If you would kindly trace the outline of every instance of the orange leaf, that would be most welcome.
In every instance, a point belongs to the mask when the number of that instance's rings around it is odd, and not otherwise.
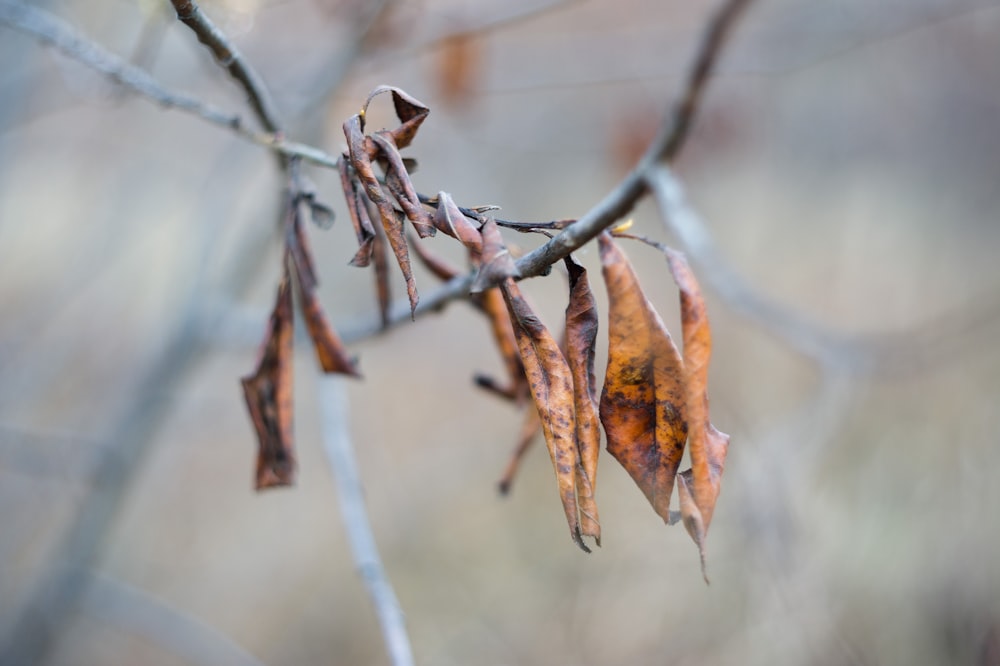
[[[725,459],[728,450],[729,436],[715,429],[709,420],[707,385],[709,364],[712,347],[711,332],[704,302],[699,285],[682,254],[668,248],[665,251],[672,275],[680,291],[681,314],[684,344],[684,359],[686,398],[686,411],[689,427],[689,443],[692,468],[682,474],[693,500],[680,507],[685,525],[700,550],[704,570],[704,540],[710,525],[720,488]]]
[[[576,478],[577,496],[580,507],[582,533],[595,539],[600,546],[600,525],[595,497],[597,462],[600,445],[600,431],[596,395],[596,378],[594,372],[595,347],[598,330],[598,318],[595,301],[590,288],[585,269],[567,255],[565,262],[569,275],[570,297],[566,312],[565,344],[567,361],[572,373],[576,419],[576,437],[579,460],[577,466]]]
[[[643,492],[658,515],[666,522],[670,522],[669,506],[675,478],[683,453],[687,434],[682,362],[677,350],[661,319],[643,294],[637,278],[627,258],[607,233],[601,233],[599,243],[603,272],[609,296],[609,359],[600,404],[600,417],[606,433],[608,451],[620,462]]]
[[[290,485],[294,482],[296,460],[293,443],[292,404],[293,380],[293,360],[292,356],[293,330],[292,300],[287,266],[281,281],[256,370],[241,380],[246,402],[258,437],[258,450],[255,485],[258,490],[270,487]]]
[[[579,547],[586,552],[591,551],[582,540],[579,513],[576,497],[575,477],[578,458],[572,376],[570,369],[556,341],[526,303],[513,279],[507,278],[500,287],[510,312],[521,358],[524,365],[532,397],[542,423],[543,431],[556,474],[558,489],[572,537]]]

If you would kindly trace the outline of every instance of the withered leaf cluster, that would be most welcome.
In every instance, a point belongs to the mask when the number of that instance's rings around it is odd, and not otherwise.
[[[718,496],[729,437],[712,427],[708,413],[707,376],[711,350],[711,332],[701,291],[683,255],[667,248],[666,253],[671,273],[679,289],[684,356],[679,353],[666,327],[644,294],[630,262],[606,231],[599,238],[600,256],[609,298],[609,359],[599,410],[606,434],[608,451],[623,465],[665,523],[677,522],[669,507],[676,478],[680,511],[685,527],[698,547],[704,568],[704,542]],[[692,468],[677,474],[687,444]]]
[[[304,229],[302,212],[304,207],[316,208],[310,196],[293,187],[289,191],[285,204],[283,270],[276,298],[255,372],[241,379],[245,397],[258,440],[258,453],[256,469],[256,488],[260,489],[293,484],[296,464],[292,420],[294,319],[292,287],[294,283],[297,304],[313,344],[319,366],[325,373],[338,373],[356,377],[360,376],[354,360],[349,357],[340,338],[327,319],[316,292],[318,284],[312,255]]]
[[[398,150],[409,146],[429,112],[427,107],[398,88],[381,86],[371,92],[359,113],[350,117],[343,125],[348,148],[340,161],[340,175],[345,198],[360,246],[352,261],[353,266],[366,267],[375,253],[382,317],[385,322],[388,303],[387,273],[384,269],[384,250],[376,247],[379,241],[367,207],[369,203],[377,210],[381,230],[395,256],[405,281],[411,312],[415,310],[419,299],[412,272],[403,221],[408,220],[421,238],[433,235],[436,231],[433,219],[421,204],[409,176],[410,163],[403,159]],[[367,110],[373,98],[385,92],[391,93],[396,114],[401,124],[394,129],[365,134]],[[386,175],[380,180],[372,164],[378,164]]]
[[[602,428],[609,453],[624,467],[659,516],[669,525],[681,520],[698,548],[704,572],[704,546],[719,492],[729,438],[710,424],[707,385],[712,343],[705,305],[696,279],[681,253],[662,247],[680,295],[682,352],[644,293],[628,258],[608,231],[598,237],[602,273],[608,292],[608,360],[600,396],[594,368],[599,316],[585,268],[568,256],[564,261],[570,287],[561,336],[553,336],[518,287],[519,271],[495,220],[482,214],[487,208],[461,209],[446,191],[430,197],[417,193],[410,178],[414,162],[402,157],[430,109],[398,88],[376,87],[359,111],[343,124],[347,146],[339,165],[342,188],[359,245],[350,263],[360,267],[374,265],[382,323],[389,322],[388,250],[392,251],[405,281],[412,315],[419,301],[410,260],[411,249],[433,276],[446,281],[466,273],[431,253],[420,239],[441,232],[463,243],[474,275],[469,301],[488,320],[491,337],[503,361],[504,378],[476,375],[476,384],[526,409],[515,451],[499,485],[508,493],[520,460],[539,431],[543,434],[555,473],[558,491],[572,539],[588,553],[587,536],[600,546],[601,526],[596,499],[597,473]],[[302,222],[303,206],[318,207],[311,195],[291,194],[286,209],[284,271],[256,372],[242,381],[260,443],[257,488],[291,483],[294,467],[291,415],[293,290],[322,370],[357,376],[357,370],[326,318],[316,295],[317,279]],[[390,92],[399,126],[366,134],[366,114],[373,97]],[[534,225],[534,229],[562,229],[572,220]],[[502,223],[520,230],[532,230],[531,223]],[[692,466],[679,472],[686,449]],[[675,486],[679,511],[671,510]]]
[[[598,237],[603,274],[609,295],[609,354],[603,387],[598,401],[595,371],[595,347],[598,334],[598,313],[585,269],[570,257],[564,259],[570,285],[563,332],[559,342],[542,323],[515,283],[516,267],[492,220],[481,227],[482,249],[478,254],[468,242],[471,262],[478,267],[477,285],[500,284],[475,294],[472,301],[487,318],[507,373],[506,383],[478,375],[477,384],[507,399],[519,402],[530,396],[534,408],[527,410],[513,455],[500,483],[501,492],[508,493],[522,457],[539,431],[544,436],[557,479],[557,486],[572,538],[585,552],[591,550],[582,537],[591,537],[600,545],[601,528],[595,496],[601,429],[605,432],[608,451],[625,468],[658,514],[669,525],[681,519],[699,550],[703,567],[705,538],[717,499],[729,438],[711,425],[708,415],[707,373],[711,350],[711,334],[705,307],[696,279],[682,254],[665,248],[669,269],[679,289],[684,354],[679,351],[662,320],[645,295],[627,257],[608,232]],[[417,245],[417,256],[437,276],[446,281],[461,273]],[[679,471],[686,448],[690,453],[691,469]],[[678,511],[670,511],[676,484]]]

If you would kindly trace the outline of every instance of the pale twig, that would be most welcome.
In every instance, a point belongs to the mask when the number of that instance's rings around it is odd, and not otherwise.
[[[522,278],[546,275],[554,264],[585,244],[626,215],[648,190],[647,179],[660,162],[674,158],[684,144],[708,78],[734,23],[751,0],[726,0],[710,19],[684,86],[677,102],[665,119],[658,134],[636,166],[617,186],[583,216],[549,241],[520,258],[515,264]],[[473,273],[454,279],[421,299],[412,316],[438,310],[453,300],[467,297],[475,277]],[[397,303],[392,308],[385,326],[345,331],[345,340],[350,341],[370,336],[411,319],[410,309]]]
[[[200,9],[193,0],[171,0],[179,20],[191,29],[202,43],[212,52],[220,66],[226,69],[229,74],[247,93],[251,107],[264,129],[272,133],[279,133],[282,129],[277,108],[263,80],[242,56],[235,46],[212,22]]]
[[[332,168],[337,166],[339,158],[314,147],[287,140],[282,136],[273,132],[259,132],[246,127],[241,115],[226,112],[187,94],[168,89],[145,71],[90,40],[63,20],[44,10],[18,2],[0,0],[0,23],[30,36],[57,49],[65,55],[96,71],[105,75],[118,84],[168,109],[176,109],[195,116],[213,125],[227,129],[243,139],[262,146],[287,157],[297,156],[315,164]]]
[[[384,569],[371,528],[364,500],[364,494],[349,432],[345,380],[335,376],[319,376],[318,381],[317,397],[321,406],[323,443],[337,487],[341,512],[355,565],[367,588],[380,623],[386,648],[394,666],[411,666],[414,662],[404,617],[397,598]]]
[[[851,345],[822,326],[809,321],[799,314],[783,307],[751,289],[721,257],[705,225],[696,211],[688,204],[681,184],[666,165],[658,165],[648,174],[648,182],[665,225],[676,236],[694,264],[699,268],[704,281],[725,300],[729,307],[759,323],[793,349],[805,355],[827,363],[842,361],[851,356],[847,351]]]
[[[918,372],[963,349],[974,348],[977,337],[984,338],[1000,324],[1000,299],[978,304],[973,309],[961,305],[937,319],[908,330],[862,335],[852,335],[834,330],[778,303],[756,290],[734,271],[722,255],[700,215],[688,202],[683,186],[667,165],[659,164],[650,171],[648,182],[667,228],[677,239],[707,285],[724,300],[731,310],[755,322],[790,348],[827,366],[849,374],[889,376]]]
[[[339,493],[341,510],[355,563],[368,589],[377,613],[388,652],[395,666],[413,666],[413,656],[401,609],[383,567],[364,504],[360,478],[346,426],[347,413],[346,396],[338,378],[319,378],[318,392],[321,397],[325,449],[330,460]],[[228,40],[190,0],[172,0],[180,19],[197,34],[200,41],[210,48],[218,60],[245,89],[260,121],[270,131],[280,134],[281,124],[270,102],[270,96],[264,83]],[[296,161],[284,160],[283,165],[288,177],[290,188],[300,188]]]

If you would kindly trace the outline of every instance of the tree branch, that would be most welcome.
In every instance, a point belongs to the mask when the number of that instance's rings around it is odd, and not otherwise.
[[[226,69],[230,75],[246,92],[255,115],[265,130],[274,134],[281,133],[282,127],[276,107],[265,84],[261,78],[222,31],[217,28],[192,0],[171,0],[179,19],[194,32],[197,37],[214,55],[219,65]]]
[[[371,528],[364,500],[364,494],[347,424],[348,412],[343,378],[332,376],[318,376],[317,400],[321,406],[323,441],[324,447],[337,487],[341,513],[356,567],[367,588],[378,617],[387,651],[394,666],[412,666],[414,661],[402,611],[390,581],[386,575]]]
[[[336,168],[339,158],[314,147],[286,140],[281,134],[255,131],[247,127],[239,114],[226,112],[185,93],[170,90],[142,69],[133,65],[89,39],[63,20],[44,10],[19,2],[0,0],[0,23],[34,38],[57,49],[65,55],[90,68],[105,75],[118,84],[168,109],[175,109],[190,114],[216,126],[229,130],[243,139],[262,146],[287,157],[298,157],[321,166]]]

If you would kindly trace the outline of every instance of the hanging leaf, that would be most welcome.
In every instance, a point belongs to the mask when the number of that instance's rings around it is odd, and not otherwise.
[[[542,424],[538,410],[529,406],[524,412],[524,417],[518,439],[510,459],[498,484],[498,490],[503,495],[509,494],[521,462],[524,456],[531,447],[538,435],[542,430]]]
[[[378,209],[383,229],[399,265],[405,281],[412,315],[415,311],[419,299],[410,264],[408,250],[401,221],[397,217],[392,205],[385,196],[375,175],[365,145],[365,137],[362,131],[363,123],[360,115],[354,115],[345,122],[343,127],[348,144],[351,165],[361,181],[366,196]]]
[[[318,284],[309,242],[302,223],[301,208],[303,202],[290,201],[286,218],[286,247],[295,270],[296,283],[301,311],[323,372],[344,374],[356,377],[360,377],[354,361],[349,356],[341,340],[326,317],[316,292]]]
[[[576,468],[579,454],[576,445],[576,431],[572,376],[568,365],[555,340],[526,303],[513,279],[507,278],[500,287],[510,313],[521,358],[524,365],[532,397],[542,423],[543,431],[556,474],[558,489],[572,538],[585,553],[591,551],[582,540],[579,512],[576,497]]]
[[[595,300],[591,291],[585,268],[568,256],[564,259],[569,275],[570,297],[566,312],[565,344],[567,360],[573,379],[576,420],[576,436],[579,458],[576,475],[577,496],[580,507],[582,534],[593,537],[600,546],[600,525],[595,497],[597,462],[600,445],[600,430],[596,394],[596,379],[594,371],[595,349],[598,330],[598,318]]]
[[[258,490],[270,487],[290,485],[294,482],[296,460],[293,443],[292,403],[293,381],[293,322],[290,280],[287,267],[280,284],[255,372],[241,379],[246,402],[258,437],[258,450],[255,485]]]
[[[687,437],[687,427],[684,415],[686,397],[681,358],[662,321],[644,295],[628,259],[606,232],[598,236],[603,273],[609,296],[609,354],[607,372],[600,402],[600,418],[607,434],[607,449],[629,473],[660,517],[670,523],[669,505],[675,478]]]
[[[364,198],[358,190],[356,180],[350,175],[349,156],[346,152],[339,161],[338,168],[345,199],[359,245],[359,249],[349,264],[360,267],[366,267],[370,262],[375,234],[375,229],[368,214],[367,208],[364,204]]]
[[[506,386],[501,386],[493,379],[480,374],[475,377],[477,385],[514,402],[521,402],[530,394],[524,366],[518,350],[518,345],[509,311],[499,288],[494,287],[479,294],[479,301],[483,311],[489,320],[492,335],[503,362],[507,377]]]
[[[700,288],[690,268],[682,254],[668,248],[665,251],[671,272],[680,292],[686,396],[686,413],[689,425],[688,438],[692,468],[681,474],[685,490],[690,496],[689,501],[682,503],[681,511],[685,526],[699,548],[704,574],[704,540],[711,522],[720,488],[730,436],[715,429],[709,421],[708,396],[707,390],[708,370],[712,347],[711,333],[706,309]]]
[[[301,223],[301,202],[295,199],[294,195],[289,194],[285,208],[284,222],[285,248],[295,266],[299,283],[309,290],[313,289],[317,284],[316,274],[308,239]]]

